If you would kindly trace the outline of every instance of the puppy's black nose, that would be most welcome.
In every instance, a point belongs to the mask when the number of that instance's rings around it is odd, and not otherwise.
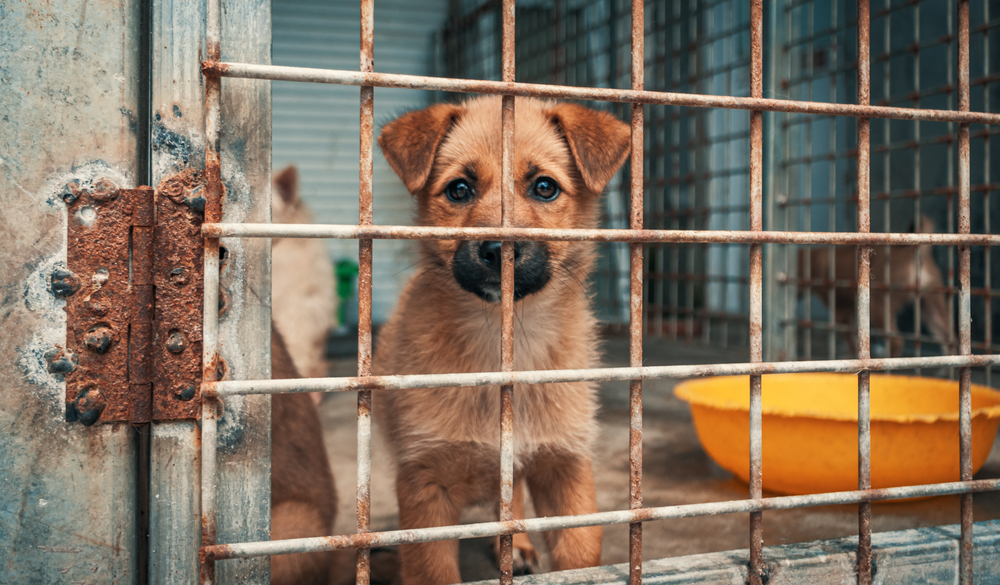
[[[497,241],[485,241],[481,243],[477,254],[484,264],[499,272],[501,261],[501,242]],[[514,256],[515,262],[521,257],[522,251],[522,246],[521,242],[514,242]]]

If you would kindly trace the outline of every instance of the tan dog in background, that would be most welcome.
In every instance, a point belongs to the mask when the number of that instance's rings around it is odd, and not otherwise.
[[[328,377],[329,364],[325,357],[327,336],[334,325],[336,301],[332,262],[323,240],[311,238],[274,238],[272,245],[272,317],[278,330],[282,334],[297,371],[307,377]],[[299,195],[299,182],[297,168],[290,166],[273,177],[272,223],[312,223],[312,215]],[[322,395],[317,393],[313,395],[316,402]]]
[[[376,414],[395,452],[398,468],[396,483],[401,529],[457,524],[464,507],[498,501],[499,493],[500,400],[498,386],[375,392]],[[374,362],[376,375],[500,371],[500,242],[424,240],[420,242],[421,268],[405,287],[396,310],[380,334]],[[404,115],[384,126],[378,142],[388,161],[416,199],[418,224],[429,226],[500,226],[501,98],[481,97],[458,104],[440,104]],[[597,228],[600,194],[629,153],[629,127],[613,116],[573,104],[517,98],[515,109],[513,225],[540,228]],[[515,245],[515,370],[594,368],[597,361],[597,334],[586,285],[596,255],[590,242],[520,242]],[[590,455],[596,426],[597,401],[593,384],[578,382],[514,387],[515,482],[525,481],[539,516],[586,514],[597,510]],[[409,585],[456,583],[460,581],[457,540],[401,546],[402,581]],[[600,564],[602,528],[589,527],[544,533],[554,571]]]
[[[935,261],[930,244],[917,246],[892,246],[889,255],[889,284],[896,286],[919,286],[921,290],[932,289],[920,295],[920,315],[922,324],[926,325],[945,353],[949,353],[952,341],[948,320],[948,308],[941,271]],[[917,298],[915,290],[889,290],[876,286],[885,282],[886,255],[883,247],[875,246],[872,251],[870,272],[871,276],[870,313],[872,327],[883,328],[888,315],[889,335],[899,334],[897,322],[898,315],[907,305],[915,303]],[[830,280],[830,249],[811,247],[809,251],[811,281],[820,283],[810,286],[825,307],[828,303],[829,291],[833,286]],[[835,287],[835,319],[839,324],[852,325],[856,323],[857,284]],[[835,268],[835,281],[857,283],[857,247],[838,246],[834,248]],[[890,358],[902,355],[904,339],[890,336],[889,347]],[[910,230],[918,233],[934,233],[934,223],[929,217],[922,215],[920,225]],[[805,268],[806,249],[799,249],[798,265],[800,279],[806,278]],[[857,345],[856,339],[848,333],[844,335],[853,354]],[[885,305],[888,298],[888,313]],[[919,268],[917,257],[919,248]]]
[[[276,540],[330,535],[334,524],[337,507],[337,495],[328,458],[323,441],[322,428],[315,405],[309,396],[297,393],[272,395],[271,405],[271,539]],[[318,585],[328,583],[333,567],[334,553],[324,552],[273,556],[271,562],[271,585]],[[290,379],[299,377],[282,336],[272,325],[271,339],[272,361],[272,379]]]

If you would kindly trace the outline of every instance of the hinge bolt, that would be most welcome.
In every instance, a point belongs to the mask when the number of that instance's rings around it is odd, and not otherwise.
[[[186,348],[186,341],[183,335],[179,332],[175,331],[169,335],[166,343],[166,347],[169,352],[176,354],[183,352]]]
[[[64,349],[56,348],[45,353],[44,357],[47,363],[47,369],[50,373],[57,374],[66,374],[71,372],[78,366],[78,357],[72,352]]]
[[[75,180],[65,185],[61,194],[62,198],[67,205],[73,205],[79,197],[79,185]]]
[[[76,293],[79,289],[81,285],[79,278],[70,270],[61,268],[56,268],[51,275],[51,291],[57,297],[67,297]]]
[[[100,325],[92,328],[87,332],[84,339],[84,343],[87,348],[99,354],[103,354],[107,352],[112,343],[113,332],[109,327]]]
[[[196,386],[192,385],[188,385],[181,390],[178,394],[178,398],[183,401],[189,401],[194,398],[196,391]]]
[[[182,286],[188,283],[188,279],[185,273],[185,269],[180,267],[176,267],[170,271],[169,276],[171,283],[177,286]]]
[[[68,405],[67,412],[67,419],[72,422],[78,421],[85,426],[92,426],[99,418],[106,405],[99,389],[95,387],[88,387],[81,390],[75,400]]]

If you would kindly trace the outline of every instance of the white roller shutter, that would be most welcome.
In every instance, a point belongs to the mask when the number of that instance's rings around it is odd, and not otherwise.
[[[274,81],[272,85],[273,168],[279,170],[290,163],[299,166],[302,196],[315,213],[315,222],[351,224],[358,222],[359,156],[359,88]],[[359,4],[352,1],[272,0],[272,62],[277,65],[357,70],[359,66]],[[433,33],[441,28],[447,16],[448,0],[380,0],[375,7],[375,70],[381,72],[432,75]],[[385,321],[416,260],[413,243],[403,241],[375,241],[373,315],[375,322]],[[409,194],[379,152],[374,153],[374,220],[376,224],[412,224],[412,207]],[[432,92],[376,88],[375,93],[375,129],[402,111],[423,107],[434,99]],[[329,240],[329,247],[334,259],[347,258],[357,260],[357,242],[353,240]]]

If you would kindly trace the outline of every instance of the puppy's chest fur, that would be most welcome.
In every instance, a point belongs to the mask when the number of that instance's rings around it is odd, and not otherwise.
[[[410,282],[393,317],[383,329],[373,365],[376,374],[431,374],[500,371],[500,306],[471,298],[440,300],[433,282],[419,277]],[[450,444],[463,444],[494,450],[499,448],[500,405],[499,386],[375,392],[376,416],[383,417],[399,458],[416,456],[425,449],[438,449]],[[596,365],[595,321],[583,296],[566,298],[542,293],[516,304],[514,370],[577,369]],[[596,396],[591,383],[566,383],[514,386],[514,430],[515,458],[523,462],[540,449],[588,451],[595,430]]]

